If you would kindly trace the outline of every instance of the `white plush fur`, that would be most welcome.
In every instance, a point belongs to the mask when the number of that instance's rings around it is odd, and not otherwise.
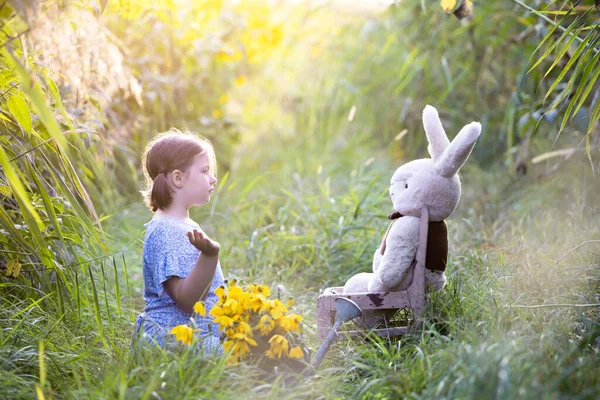
[[[461,184],[457,173],[468,158],[481,131],[481,124],[473,122],[465,126],[451,143],[447,137],[435,108],[428,105],[423,112],[423,123],[429,143],[428,150],[432,158],[415,160],[407,163],[397,169],[391,178],[390,195],[394,209],[404,216],[394,223],[387,236],[385,255],[381,255],[379,246],[375,252],[373,262],[373,273],[360,273],[349,279],[343,288],[345,293],[405,290],[411,284],[415,257],[418,244],[420,210],[424,204],[428,208],[430,221],[440,221],[449,217],[459,202],[461,191]],[[426,270],[426,279],[431,289],[438,290],[445,286],[446,278],[443,273]]]
[[[398,219],[392,226],[388,234],[386,243],[388,245],[382,257],[379,248],[375,253],[373,267],[374,275],[368,284],[368,290],[371,292],[386,290],[402,290],[407,288],[406,283],[410,284],[407,274],[409,273],[411,264],[415,257],[418,245],[419,227],[419,218],[408,216]],[[398,267],[393,269],[382,267],[388,265],[394,265]],[[375,263],[379,260],[379,266]]]

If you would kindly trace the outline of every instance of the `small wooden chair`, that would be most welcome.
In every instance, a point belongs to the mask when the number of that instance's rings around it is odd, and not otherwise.
[[[344,297],[353,301],[364,311],[374,310],[385,311],[404,309],[411,309],[416,322],[425,305],[425,266],[429,220],[427,207],[422,207],[421,212],[419,235],[419,243],[416,255],[416,262],[411,285],[407,290],[396,292],[375,292],[353,293],[343,293],[343,287],[329,287],[317,299],[317,334],[319,339],[323,340],[332,328],[335,318],[335,298]],[[371,330],[376,334],[387,337],[402,335],[406,334],[410,328],[409,324],[404,326],[390,326]],[[365,330],[351,330],[339,332],[352,337],[365,334]]]

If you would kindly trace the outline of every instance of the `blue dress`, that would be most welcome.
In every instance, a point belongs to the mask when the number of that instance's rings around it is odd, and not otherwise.
[[[192,270],[197,260],[200,251],[190,243],[186,233],[191,230],[200,228],[198,224],[192,221],[184,221],[173,218],[152,219],[146,226],[142,263],[143,265],[145,312],[138,316],[134,333],[134,341],[141,339],[146,342],[153,343],[162,347],[168,344],[175,343],[175,337],[169,333],[174,326],[191,324],[190,318],[195,318],[196,327],[200,330],[196,334],[204,350],[222,352],[222,348],[219,338],[218,324],[212,323],[212,318],[209,314],[205,317],[185,312],[170,297],[165,290],[163,283],[171,277],[185,278]],[[204,302],[207,314],[218,299],[214,291],[220,286],[225,284],[220,264],[218,262],[208,294]]]

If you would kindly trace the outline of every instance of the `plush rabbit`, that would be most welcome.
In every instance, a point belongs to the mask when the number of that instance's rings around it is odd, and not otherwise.
[[[429,232],[427,237],[426,270],[426,285],[435,290],[439,290],[445,285],[446,279],[444,273],[447,258],[448,240],[447,228],[444,219],[448,218],[457,206],[461,191],[461,185],[457,172],[467,160],[481,131],[481,123],[473,122],[464,126],[451,143],[447,138],[436,109],[428,104],[423,111],[423,124],[429,144],[428,149],[432,159],[418,159],[403,165],[396,170],[391,179],[390,194],[395,212],[388,217],[393,220],[380,246],[375,252],[373,262],[373,273],[359,273],[348,280],[344,287],[344,293],[399,291],[407,289],[411,284],[419,238],[420,211],[423,206],[427,207],[429,214]]]

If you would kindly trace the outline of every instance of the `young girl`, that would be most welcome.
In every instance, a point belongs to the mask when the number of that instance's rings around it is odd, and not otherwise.
[[[207,140],[193,134],[171,129],[169,132],[159,135],[146,148],[144,159],[144,172],[148,181],[148,187],[144,194],[148,207],[155,213],[152,219],[146,226],[143,254],[143,265],[145,309],[136,322],[136,335],[143,333],[142,338],[161,346],[175,342],[169,332],[174,326],[190,323],[190,318],[196,318],[196,324],[201,338],[200,342],[208,350],[221,350],[217,325],[212,323],[209,316],[204,318],[193,313],[193,306],[198,301],[203,301],[208,311],[217,300],[214,290],[223,284],[223,275],[218,260],[220,245],[205,234],[197,223],[189,218],[189,207],[207,204],[216,187],[216,162],[213,147]]]

